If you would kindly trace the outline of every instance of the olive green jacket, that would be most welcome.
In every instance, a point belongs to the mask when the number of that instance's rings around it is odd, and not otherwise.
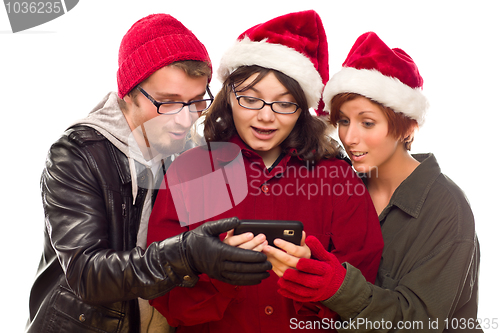
[[[338,313],[343,321],[336,324],[339,332],[366,332],[370,331],[385,332],[405,331],[434,332],[482,332],[477,317],[478,294],[479,246],[475,231],[474,218],[468,202],[462,190],[442,173],[433,154],[418,154],[413,156],[421,163],[407,179],[401,183],[394,193],[388,205],[379,216],[385,245],[375,285],[367,282],[359,271],[346,263],[347,272],[344,282],[336,294],[322,303]]]

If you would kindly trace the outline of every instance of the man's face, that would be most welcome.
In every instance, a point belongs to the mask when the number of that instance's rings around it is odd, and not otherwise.
[[[129,108],[123,112],[145,158],[149,160],[159,153],[165,156],[180,152],[184,146],[191,126],[198,117],[198,113],[190,112],[186,106],[178,113],[170,115],[161,115],[157,113],[157,108],[145,95],[136,91],[133,98],[129,94],[123,98]],[[156,71],[147,79],[140,84],[141,88],[145,91],[154,99],[159,102],[187,102],[202,99],[206,93],[207,77],[190,77],[181,69],[171,66],[166,66]]]

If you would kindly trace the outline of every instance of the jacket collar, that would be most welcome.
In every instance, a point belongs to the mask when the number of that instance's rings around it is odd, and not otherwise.
[[[251,159],[261,159],[261,157],[254,151],[237,135],[235,135],[228,141],[230,144],[225,143],[227,142],[217,142],[207,143],[208,147],[212,152],[214,158],[223,163],[227,163],[235,159],[239,153],[241,151],[244,156]],[[287,161],[288,161],[292,153],[297,150],[293,149],[285,155],[288,155]]]
[[[403,211],[415,218],[418,218],[422,208],[430,189],[437,178],[441,174],[441,170],[435,157],[432,153],[427,154],[412,154],[413,157],[421,163],[398,187],[393,194],[388,205],[378,218],[382,221],[389,212],[392,206],[396,206]]]
[[[236,159],[240,152],[249,162],[257,165],[260,170],[265,170],[266,178],[271,178],[280,173],[285,169],[294,151],[293,149],[288,152],[270,172],[268,172],[261,157],[254,151],[237,135],[235,135],[227,142],[217,142],[207,143],[208,148],[211,152],[212,158],[220,165],[225,165]]]
[[[230,141],[238,146],[241,150],[243,155],[253,163],[256,163],[264,169],[267,169],[262,159],[255,151],[248,147],[248,146],[237,134],[230,139]],[[278,170],[283,170],[287,165],[289,161],[292,156],[292,153],[296,151],[294,148],[289,151],[285,152],[285,156],[281,158],[281,159],[274,167],[269,174],[271,176]]]

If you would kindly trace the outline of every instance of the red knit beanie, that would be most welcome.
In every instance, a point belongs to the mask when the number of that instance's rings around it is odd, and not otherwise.
[[[206,62],[211,68],[211,62],[206,49],[202,43],[197,39],[195,35],[180,22],[168,14],[152,14],[136,22],[128,31],[123,38],[120,46],[117,76],[118,90],[118,95],[121,99],[127,94],[138,84],[147,78],[157,70],[174,62],[186,60],[194,60]]]

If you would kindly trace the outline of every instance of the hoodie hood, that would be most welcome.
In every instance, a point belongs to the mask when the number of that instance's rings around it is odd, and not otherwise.
[[[75,122],[70,126],[79,125],[83,125],[91,127],[97,130],[122,152],[128,157],[148,167],[152,163],[145,159],[134,138],[132,132],[118,103],[118,97],[116,92],[111,92],[106,95],[88,115],[88,116]]]
[[[79,125],[84,125],[95,129],[105,137],[123,153],[128,157],[132,184],[133,197],[134,203],[137,196],[138,190],[137,174],[146,168],[152,170],[153,176],[160,165],[162,156],[158,156],[154,159],[148,161],[144,157],[134,137],[126,119],[118,103],[118,96],[116,92],[111,92],[106,95],[90,113],[84,118],[75,122],[70,126]],[[155,184],[151,183],[148,188],[153,188]]]

